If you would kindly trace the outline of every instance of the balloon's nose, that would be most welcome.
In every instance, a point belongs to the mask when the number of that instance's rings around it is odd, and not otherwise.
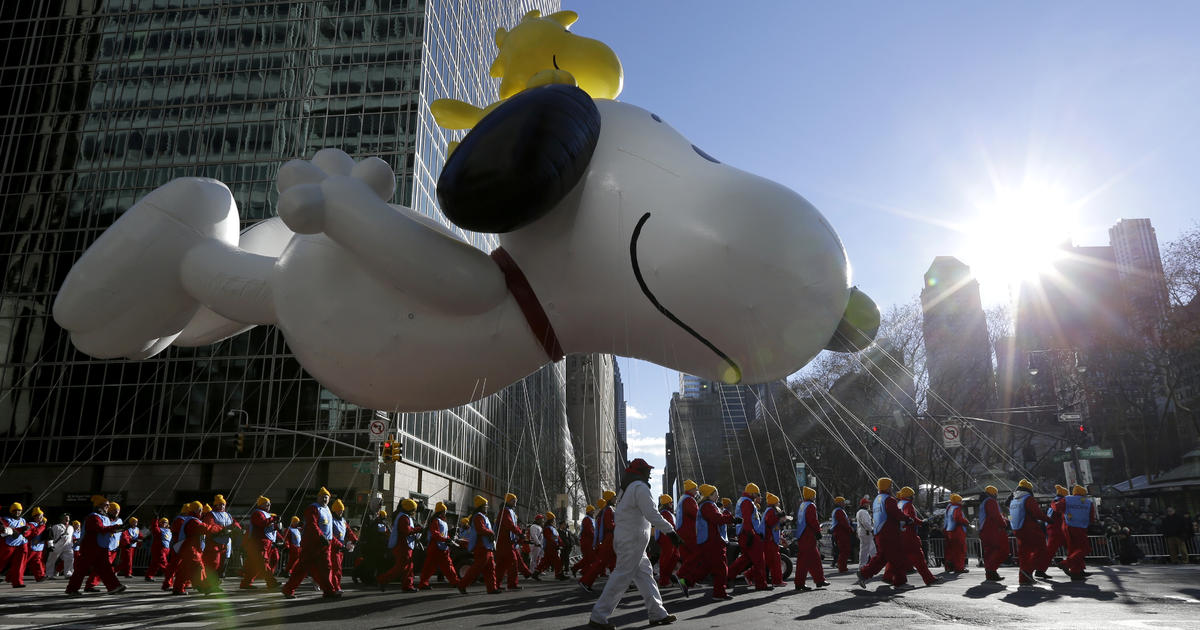
[[[878,334],[881,319],[878,307],[872,299],[856,287],[853,287],[846,309],[832,337],[824,348],[836,352],[857,352],[869,346]]]

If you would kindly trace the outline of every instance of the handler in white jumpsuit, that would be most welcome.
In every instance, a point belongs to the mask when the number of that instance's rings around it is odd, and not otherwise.
[[[648,483],[652,467],[643,459],[637,458],[625,470],[626,481],[631,478],[617,499],[613,542],[616,558],[615,567],[590,615],[589,628],[614,628],[608,621],[631,582],[635,584],[643,598],[651,626],[666,625],[677,619],[665,610],[653,573],[651,563],[646,554],[652,526],[671,538],[676,545],[682,546],[683,542],[669,522],[661,517]]]
[[[527,527],[527,532],[530,545],[530,562],[529,567],[532,572],[539,565],[542,559],[544,551],[544,537],[543,528],[541,524],[543,516],[539,513],[535,518],[534,522]]]
[[[74,529],[70,522],[70,515],[65,513],[59,523],[52,526],[50,538],[53,548],[46,561],[46,574],[50,579],[54,579],[56,572],[55,567],[57,562],[61,559],[63,563],[63,576],[70,577],[73,573],[74,551]]]
[[[859,566],[861,567],[866,565],[875,553],[874,534],[874,527],[873,514],[869,508],[870,504],[867,498],[860,499],[860,508],[856,514],[855,518],[856,522],[857,535],[860,543],[860,555]]]

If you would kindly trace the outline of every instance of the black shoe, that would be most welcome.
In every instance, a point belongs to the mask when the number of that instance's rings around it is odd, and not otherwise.
[[[541,581],[540,574],[541,573],[533,573],[530,578],[534,580],[535,581]]]
[[[334,592],[324,593],[322,597],[328,599],[340,598],[344,595],[342,591],[332,591]]]
[[[867,578],[864,578],[861,571],[856,571],[856,581],[853,583],[860,588],[865,588],[867,583]]]
[[[985,572],[985,581],[998,582],[1003,580],[1004,578],[995,572]]]
[[[152,582],[154,581],[153,578],[146,576],[148,577],[144,577],[144,581],[148,582]]]
[[[1049,577],[1045,570],[1039,570],[1034,572],[1034,576],[1038,578],[1045,579],[1049,579]]]
[[[610,623],[604,623],[598,622],[594,620],[589,619],[588,626],[590,628],[595,628],[603,630],[615,630],[615,626]]]
[[[497,590],[491,590],[487,591],[487,594],[499,594],[503,592],[499,589],[495,589]]]
[[[823,581],[819,582],[815,582],[816,587],[826,587],[830,585],[830,583],[826,581]]]
[[[99,589],[93,586],[88,586],[84,588],[85,593],[86,592],[91,592],[89,593],[99,592]]]
[[[460,586],[457,589],[460,594],[466,595],[467,593],[466,589],[465,588]]]
[[[80,591],[76,590],[72,590],[70,591],[66,591],[65,594],[72,597],[81,596],[82,594]]]
[[[650,626],[668,625],[676,621],[677,619],[673,614],[669,614],[664,617],[656,620],[650,620]]]
[[[282,596],[287,599],[292,599],[296,598],[296,596],[294,592],[282,592]]]
[[[107,591],[106,594],[111,595],[115,595],[123,593],[127,590],[126,586],[122,584],[115,588]]]
[[[685,598],[689,596],[689,587],[686,580],[681,577],[677,577],[676,581],[680,588]]]
[[[432,586],[427,584],[423,585],[418,586],[418,590],[423,590],[421,591],[428,590],[432,590]]]
[[[581,582],[577,582],[580,588],[589,593],[590,593],[594,592],[592,586],[586,584],[580,581]]]
[[[940,584],[945,581],[939,577],[935,576],[929,581],[925,582],[925,586],[931,586],[936,584]]]
[[[727,594],[723,596],[718,596],[714,595],[710,598],[715,601],[726,601],[734,599],[733,595]]]
[[[805,592],[813,590],[812,588],[802,584],[797,584],[794,586],[794,590],[799,591]]]

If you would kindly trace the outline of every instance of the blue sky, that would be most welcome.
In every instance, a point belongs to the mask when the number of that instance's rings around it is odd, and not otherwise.
[[[883,307],[911,299],[921,289],[921,277],[935,255],[955,255],[978,271],[985,303],[1004,302],[1010,294],[1005,254],[1015,246],[997,242],[996,217],[1006,217],[1003,191],[1052,190],[1065,218],[1038,233],[1055,232],[1080,244],[1107,244],[1107,228],[1121,218],[1150,217],[1163,244],[1198,219],[1200,112],[1200,2],[1013,2],[997,3],[639,2],[608,0],[562,3],[582,16],[571,30],[606,42],[620,56],[626,73],[622,100],[653,110],[705,151],[728,164],[785,183],[819,207],[842,237],[854,267],[855,281]],[[621,359],[627,398],[635,410],[629,422],[634,453],[661,466],[668,401],[678,382],[676,373],[646,363]],[[991,212],[992,223],[982,223],[979,215]]]

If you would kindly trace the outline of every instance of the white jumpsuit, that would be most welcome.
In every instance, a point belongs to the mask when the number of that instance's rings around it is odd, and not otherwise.
[[[591,620],[606,624],[632,581],[636,585],[644,601],[650,621],[656,621],[667,616],[653,573],[652,566],[646,552],[652,526],[667,534],[675,530],[660,514],[648,484],[642,481],[633,481],[617,498],[613,541],[616,558],[615,567],[591,613]]]
[[[860,555],[859,564],[860,568],[868,563],[870,558],[875,554],[874,531],[873,513],[868,508],[860,508],[855,517],[857,528],[857,534],[860,544]]]
[[[73,538],[74,530],[73,526],[57,523],[51,527],[51,541],[53,545],[53,549],[48,556],[46,563],[46,575],[51,577],[55,576],[55,567],[57,562],[60,558],[63,563],[63,574],[69,578],[73,573],[74,551],[74,542]]]
[[[530,561],[529,568],[533,572],[540,563],[543,556],[544,548],[544,536],[542,526],[535,524],[530,524],[527,530],[530,543]]]

